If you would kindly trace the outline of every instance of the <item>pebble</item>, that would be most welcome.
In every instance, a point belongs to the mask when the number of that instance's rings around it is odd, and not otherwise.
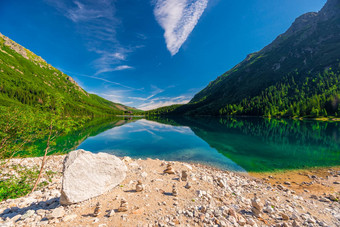
[[[340,208],[337,203],[332,201],[337,201],[336,194],[324,194],[320,197],[310,194],[309,190],[295,192],[281,185],[271,185],[263,181],[255,181],[250,178],[230,172],[217,171],[195,165],[183,164],[175,164],[178,168],[175,178],[167,177],[160,174],[161,169],[148,172],[147,167],[132,159],[125,157],[125,161],[129,167],[139,167],[130,169],[137,179],[141,176],[142,181],[136,183],[136,188],[144,182],[150,182],[146,190],[143,186],[142,193],[125,193],[132,207],[129,212],[127,200],[122,199],[117,211],[128,212],[132,215],[130,220],[125,212],[117,217],[124,221],[123,226],[130,226],[130,221],[142,214],[146,215],[144,222],[157,226],[246,226],[244,227],[272,226],[340,226]],[[72,205],[66,208],[59,205],[61,174],[58,181],[54,181],[43,190],[34,192],[31,196],[0,202],[0,226],[29,225],[35,226],[44,225],[55,225],[61,222],[65,223],[60,225],[72,225],[75,218],[81,226],[91,225],[106,220],[108,224],[102,224],[99,226],[110,226],[108,218],[116,216],[112,204],[117,202],[108,198],[105,207],[112,210],[106,210],[105,220],[95,219],[88,219],[73,213],[77,209],[94,204],[97,199],[79,204]],[[156,208],[147,200],[153,196],[153,191],[164,197],[157,203],[161,206]],[[158,193],[163,190],[169,190],[169,183],[174,184],[172,193],[173,197],[169,197],[170,193]],[[315,184],[321,184],[322,178],[312,178]],[[141,208],[134,203],[138,199],[144,203]],[[174,172],[166,174],[175,174],[172,163],[166,168]],[[146,209],[153,209],[154,213],[145,213]],[[308,188],[311,183],[306,181],[303,185]],[[283,185],[295,184],[293,179],[291,183],[287,181]],[[333,184],[332,176],[328,181]],[[319,215],[311,211],[320,211]],[[130,185],[137,181],[132,179]],[[190,195],[184,199],[183,194]],[[121,200],[121,195],[116,198]],[[119,189],[124,192],[125,188]],[[251,194],[256,196],[250,198]],[[147,178],[151,175],[152,179]],[[309,215],[312,213],[317,216]],[[155,191],[156,187],[160,189]]]
[[[34,215],[35,213],[35,211],[33,210],[29,210],[23,215],[22,215],[21,219],[24,220]]]
[[[69,214],[71,215],[67,215],[61,220],[64,222],[68,222],[73,220],[77,218],[77,215],[75,214]]]
[[[115,214],[115,213],[114,209],[113,209],[109,211],[107,216],[109,217],[113,217]]]
[[[46,218],[49,219],[57,219],[63,217],[65,215],[65,211],[63,207],[62,206],[55,209],[49,214],[47,214]]]

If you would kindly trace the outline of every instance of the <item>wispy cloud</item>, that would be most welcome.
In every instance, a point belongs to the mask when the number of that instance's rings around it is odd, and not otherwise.
[[[152,90],[150,95],[144,98],[142,97],[127,97],[130,99],[134,100],[145,101],[149,100],[159,94],[165,91],[164,89],[161,89],[156,86],[152,85],[151,86]]]
[[[133,48],[122,46],[117,38],[117,28],[121,25],[121,21],[116,16],[115,0],[75,0],[71,1],[67,0],[45,0],[51,5],[55,7],[59,12],[74,23],[78,32],[82,34],[89,50],[96,53],[100,56],[92,62],[96,71],[95,75],[98,75],[102,73],[123,70],[133,68],[124,63],[127,59],[129,53],[133,52]]]
[[[95,75],[99,75],[99,74],[107,72],[120,71],[129,69],[133,69],[133,67],[128,65],[119,65],[121,66],[117,66],[113,68],[103,68],[99,70],[95,73]]]
[[[163,97],[151,99],[149,101],[142,104],[138,106],[139,109],[146,110],[156,109],[157,108],[171,105],[178,104],[185,104],[189,102],[191,98],[192,97],[184,96],[179,96],[177,97]]]
[[[157,21],[164,30],[165,31],[164,35],[167,47],[171,54],[171,55],[175,55],[179,50],[182,45],[186,40],[195,27],[199,19],[203,13],[207,6],[209,0],[156,0],[156,4],[154,10],[154,14]]]

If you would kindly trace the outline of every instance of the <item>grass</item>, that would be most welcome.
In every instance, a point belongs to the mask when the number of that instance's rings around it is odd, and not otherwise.
[[[5,171],[5,169],[0,169],[0,202],[9,199],[13,199],[21,197],[27,195],[31,191],[38,176],[39,172],[38,167],[31,168],[23,167],[20,165],[13,165],[7,168],[11,171]],[[48,181],[50,182],[52,178],[56,173],[52,171],[46,171],[45,174]],[[38,184],[38,190],[49,184],[48,183],[47,180]],[[14,171],[17,174],[13,174]]]

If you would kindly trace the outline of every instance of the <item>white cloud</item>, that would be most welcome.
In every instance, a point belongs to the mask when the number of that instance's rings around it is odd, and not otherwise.
[[[97,71],[95,75],[96,75],[107,72],[120,71],[129,69],[133,69],[133,67],[132,66],[124,65],[119,65],[121,66],[117,66],[113,68],[105,67],[104,67]]]
[[[116,67],[115,66],[114,71],[119,71],[128,69],[132,69],[133,67],[126,65],[121,65]]]
[[[80,2],[78,1],[74,1],[74,3],[76,6],[75,8],[71,8],[66,11],[67,14],[66,14],[69,19],[70,19],[74,22],[86,21],[98,18],[104,17],[107,15],[103,14],[104,11],[104,13],[108,11],[105,11],[99,10],[88,7]]]
[[[72,21],[75,25],[76,31],[82,34],[86,43],[88,50],[98,54],[98,58],[92,62],[96,71],[95,75],[102,73],[122,70],[127,69],[131,69],[132,67],[124,64],[123,61],[126,61],[129,53],[133,52],[138,47],[126,47],[122,46],[117,37],[117,28],[121,25],[121,21],[117,18],[116,13],[115,0],[72,0],[74,1],[66,0],[45,0],[51,5],[55,7],[61,14]]]
[[[187,39],[190,34],[193,30],[197,23],[207,6],[209,0],[156,0],[156,4],[154,10],[154,14],[157,21],[164,30],[165,31],[164,35],[167,47],[171,54],[171,55],[175,55],[179,50],[182,45]]]
[[[155,109],[161,107],[177,104],[185,104],[187,103],[192,99],[186,96],[179,96],[177,97],[163,97],[151,99],[149,102],[146,102],[138,106],[137,108],[143,110],[148,110]]]
[[[130,99],[142,101],[146,101],[149,100],[155,96],[165,91],[164,89],[161,89],[156,86],[152,85],[151,86],[152,90],[153,89],[151,93],[148,97],[145,98],[141,97],[127,97]]]

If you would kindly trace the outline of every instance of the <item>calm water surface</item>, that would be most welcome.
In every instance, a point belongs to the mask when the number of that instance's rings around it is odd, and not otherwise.
[[[325,166],[333,166],[340,165],[340,123],[334,122],[301,121],[293,120],[271,120],[259,118],[216,118],[207,117],[203,118],[171,118],[117,120],[113,123],[100,127],[99,133],[94,133],[95,129],[84,139],[80,139],[78,148],[88,150],[95,153],[100,152],[110,153],[119,156],[129,156],[133,158],[158,158],[158,159],[206,163],[220,168],[238,171],[270,171],[284,169],[292,169]]]

